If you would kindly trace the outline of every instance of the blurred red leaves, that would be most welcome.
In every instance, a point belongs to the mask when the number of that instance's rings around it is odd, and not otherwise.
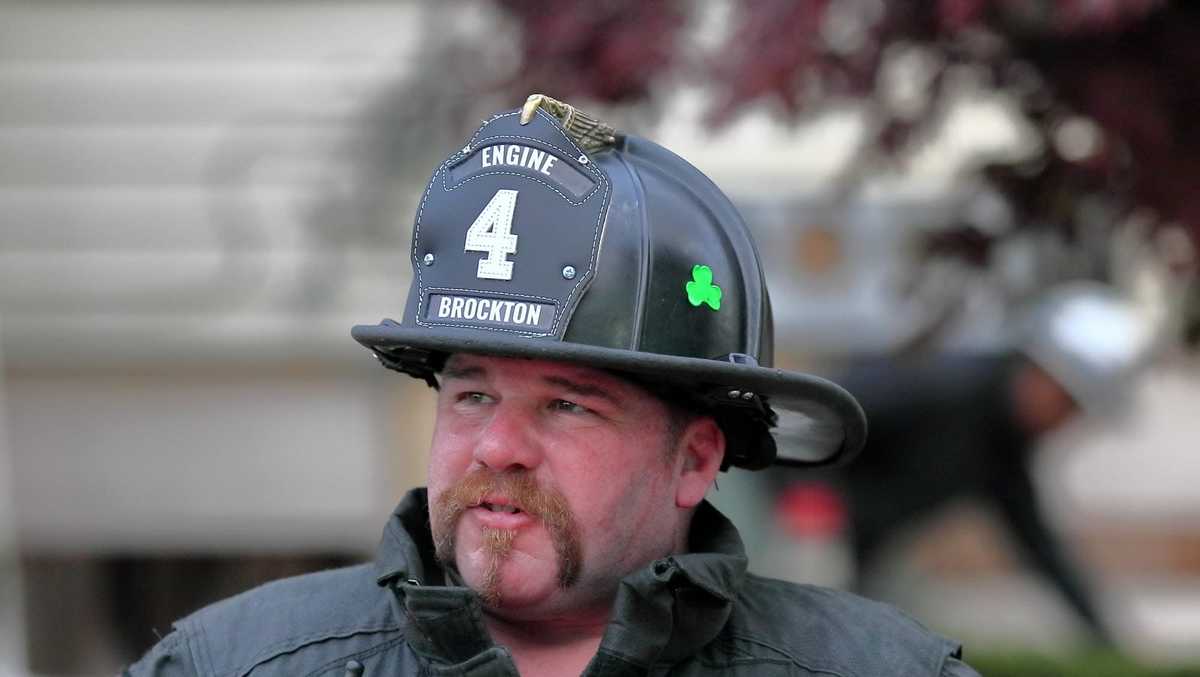
[[[685,30],[702,4],[670,0],[602,0],[548,3],[519,0],[497,0],[522,26],[522,65],[506,89],[514,94],[543,91],[559,97],[631,105],[652,100],[657,89],[682,81],[705,88],[710,95],[709,123],[716,127],[729,123],[750,106],[764,106],[793,121],[832,102],[849,98],[866,101],[877,116],[873,153],[901,155],[932,117],[899,118],[880,104],[880,75],[887,47],[897,44],[917,45],[938,53],[942,70],[955,65],[975,65],[990,76],[989,86],[1019,92],[1023,112],[1049,142],[1065,118],[1081,117],[1098,123],[1103,137],[1096,151],[1083,157],[1062,157],[1050,141],[1036,171],[992,171],[988,173],[1022,219],[1018,227],[1034,223],[1069,229],[1060,206],[1072,197],[1098,192],[1131,208],[1152,207],[1160,222],[1180,221],[1200,243],[1200,124],[1200,3],[1177,0],[764,0],[729,3],[726,40],[717,48],[699,52],[685,44]],[[940,72],[928,83],[931,110],[947,92]]]
[[[522,31],[521,66],[513,81],[505,83],[504,89],[522,95],[540,91],[561,99],[580,99],[620,104],[635,103],[649,97],[654,79],[678,65],[681,34],[688,18],[690,4],[679,0],[593,0],[589,2],[538,2],[531,0],[497,0],[497,4],[517,19]]]
[[[797,116],[807,103],[802,92],[805,76],[816,73],[824,80],[836,81],[832,74],[840,68],[824,56],[820,38],[821,23],[830,0],[764,0],[755,4],[752,10],[742,7],[737,15],[738,22],[722,51],[708,57],[706,64],[714,85],[716,100],[709,118],[712,124],[719,125],[729,122],[745,104],[763,99],[773,99],[790,116]]]

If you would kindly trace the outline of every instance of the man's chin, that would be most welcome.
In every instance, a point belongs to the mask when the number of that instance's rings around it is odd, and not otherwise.
[[[485,607],[493,610],[513,613],[523,609],[534,609],[550,603],[563,592],[558,584],[557,567],[554,563],[533,557],[518,550],[514,550],[498,560],[493,554],[484,552],[472,553],[467,562],[459,562],[459,570],[465,583],[479,595]]]

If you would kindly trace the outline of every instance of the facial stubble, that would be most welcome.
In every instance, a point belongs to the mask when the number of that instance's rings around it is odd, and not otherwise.
[[[582,546],[578,527],[564,496],[553,488],[539,486],[530,473],[524,471],[496,473],[481,468],[472,472],[438,497],[431,511],[435,536],[435,553],[444,566],[454,566],[456,562],[456,532],[459,521],[468,509],[478,505],[489,495],[504,496],[522,511],[541,521],[551,539],[558,565],[557,582],[561,589],[570,588],[578,581],[582,564]],[[484,528],[482,547],[487,560],[478,592],[486,606],[497,607],[503,604],[501,570],[514,548],[516,530]]]

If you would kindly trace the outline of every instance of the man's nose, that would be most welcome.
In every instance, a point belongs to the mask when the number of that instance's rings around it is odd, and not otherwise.
[[[474,458],[481,464],[495,471],[502,471],[516,469],[534,469],[540,462],[543,453],[534,433],[534,415],[524,411],[516,404],[502,403],[496,407],[490,420],[480,432],[475,448]]]

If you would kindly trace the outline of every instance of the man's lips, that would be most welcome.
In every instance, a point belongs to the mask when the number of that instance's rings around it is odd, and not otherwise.
[[[469,513],[483,526],[500,529],[513,529],[530,524],[534,521],[533,516],[525,512],[511,502],[501,498],[488,498],[469,508]]]
[[[492,512],[507,513],[512,514],[522,512],[517,506],[505,503],[485,501],[474,507],[482,508]]]

